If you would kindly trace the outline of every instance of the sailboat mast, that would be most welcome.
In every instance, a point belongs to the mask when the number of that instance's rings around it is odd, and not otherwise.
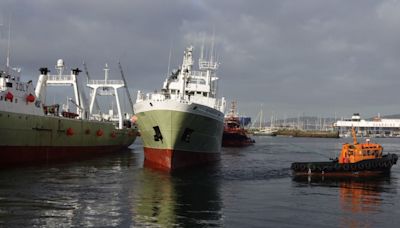
[[[9,21],[8,32],[8,36],[7,51],[6,64],[7,72],[10,65],[10,49],[11,43],[10,45],[11,41],[11,16],[10,14]]]

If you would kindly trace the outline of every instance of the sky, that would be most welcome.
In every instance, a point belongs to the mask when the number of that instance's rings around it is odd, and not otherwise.
[[[255,117],[261,108],[267,116],[273,115],[277,118],[294,117],[301,115],[328,117],[349,117],[357,111],[364,117],[400,113],[400,102],[398,95],[400,84],[400,1],[394,0],[253,0],[249,1],[227,0],[125,0],[67,0],[0,0],[0,24],[6,25],[1,28],[0,51],[0,64],[4,66],[7,47],[7,24],[11,17],[11,64],[22,68],[24,79],[36,81],[38,74],[38,68],[46,66],[53,70],[57,59],[62,58],[69,67],[82,67],[82,61],[86,62],[92,78],[102,78],[104,63],[110,64],[112,78],[119,79],[118,62],[122,64],[134,101],[137,90],[150,91],[161,88],[169,67],[176,68],[181,64],[183,51],[189,45],[194,45],[194,55],[198,57],[203,37],[210,40],[214,32],[216,54],[221,65],[217,73],[219,77],[219,96],[224,97],[230,102],[236,100],[241,114]]]

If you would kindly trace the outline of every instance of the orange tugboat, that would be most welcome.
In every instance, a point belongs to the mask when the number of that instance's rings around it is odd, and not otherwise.
[[[239,117],[236,113],[236,103],[234,100],[231,105],[231,109],[229,114],[225,117],[224,122],[224,129],[223,133],[222,146],[225,147],[240,147],[252,145],[256,142],[254,140],[248,137],[245,130],[241,125]]]
[[[343,144],[341,152],[338,158],[329,162],[298,162],[292,163],[291,168],[295,175],[314,175],[312,174],[320,175],[364,175],[388,173],[393,165],[397,163],[398,157],[396,154],[389,154],[383,155],[383,147],[379,144],[372,143],[367,139],[366,143],[358,143],[354,128],[352,128],[353,145],[347,143]]]

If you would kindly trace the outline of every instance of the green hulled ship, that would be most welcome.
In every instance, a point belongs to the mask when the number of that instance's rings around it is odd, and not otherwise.
[[[63,75],[64,61],[58,60],[56,68],[59,74],[50,75],[48,68],[41,68],[38,82],[35,90],[31,81],[27,82],[20,81],[19,70],[8,66],[5,71],[0,71],[0,166],[34,162],[46,162],[55,160],[74,159],[86,157],[101,153],[114,152],[127,147],[133,143],[137,134],[137,129],[127,118],[123,118],[121,114],[115,119],[111,114],[107,117],[92,112],[92,106],[89,112],[85,105],[83,92],[79,88],[77,79],[80,69],[73,69],[70,75]],[[50,85],[65,85],[72,86],[74,90],[75,100],[70,100],[76,107],[76,112],[71,112],[68,106],[63,106],[56,104],[46,105],[46,88]],[[100,86],[114,88],[116,95],[121,83],[110,82],[106,80],[89,81],[89,86],[95,84]],[[96,95],[96,90],[92,94],[92,101]]]
[[[193,62],[193,57],[192,55],[193,47],[188,47],[184,53],[183,63],[180,69],[173,71],[165,81],[161,92],[145,94],[139,91],[136,104],[134,105],[134,109],[144,146],[145,158],[145,163],[155,165],[168,170],[200,164],[218,160],[220,156],[221,144],[223,129],[225,102],[223,98],[220,100],[216,98],[217,94],[217,78],[215,74],[218,64],[211,59],[206,61],[201,55],[199,62],[199,71],[192,70]]]

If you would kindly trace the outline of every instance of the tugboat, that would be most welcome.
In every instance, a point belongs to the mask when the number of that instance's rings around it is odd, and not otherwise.
[[[353,144],[344,143],[339,157],[332,161],[328,162],[296,162],[291,164],[291,168],[295,175],[368,175],[388,173],[393,165],[397,163],[398,157],[396,154],[390,154],[382,155],[383,147],[379,144],[372,143],[367,139],[366,143],[358,143],[354,127],[352,130]]]
[[[222,146],[225,147],[242,147],[252,145],[256,142],[254,140],[248,137],[245,130],[241,125],[239,117],[236,113],[236,103],[234,100],[231,105],[231,109],[229,113],[225,118],[224,123],[224,129],[223,133]]]

